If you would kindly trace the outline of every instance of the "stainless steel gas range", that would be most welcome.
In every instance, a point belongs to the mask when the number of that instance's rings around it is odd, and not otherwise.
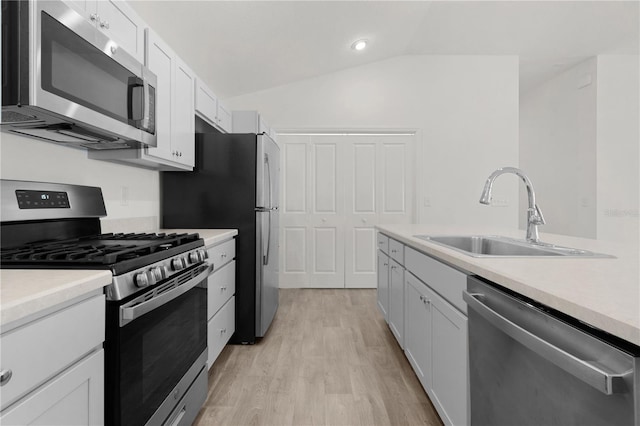
[[[27,269],[103,269],[112,271],[114,281],[106,288],[105,395],[105,424],[134,426],[167,424],[176,425],[191,424],[205,400],[207,392],[206,346],[207,336],[207,296],[206,281],[209,271],[202,239],[196,234],[102,234],[99,218],[107,215],[100,188],[83,186],[36,182],[1,180],[1,267]]]

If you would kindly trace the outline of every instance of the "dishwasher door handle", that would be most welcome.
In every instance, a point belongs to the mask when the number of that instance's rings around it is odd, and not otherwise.
[[[484,295],[482,294],[463,291],[463,298],[471,309],[475,311],[495,327],[523,345],[573,376],[588,384],[606,395],[611,395],[615,393],[625,393],[629,391],[625,383],[625,378],[633,375],[633,369],[620,373],[607,372],[590,362],[579,358],[562,349],[555,346],[523,328],[497,312],[481,301]]]

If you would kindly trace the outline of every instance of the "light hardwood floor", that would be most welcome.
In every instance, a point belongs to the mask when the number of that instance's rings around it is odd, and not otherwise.
[[[279,310],[267,336],[255,345],[227,345],[209,373],[209,392],[207,400],[194,424],[199,426],[232,425],[443,425],[399,346],[390,331],[376,305],[376,291],[371,289],[347,290],[281,289]]]

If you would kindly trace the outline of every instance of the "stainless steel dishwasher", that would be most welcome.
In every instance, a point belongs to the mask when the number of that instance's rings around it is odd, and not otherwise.
[[[470,393],[470,417],[472,425],[538,425],[550,426],[555,425],[640,425],[640,354],[637,347],[607,335],[547,307],[471,276],[463,296],[468,306],[469,367]]]

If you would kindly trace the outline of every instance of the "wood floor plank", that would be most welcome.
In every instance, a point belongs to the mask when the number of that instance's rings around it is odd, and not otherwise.
[[[207,399],[194,424],[198,426],[334,425],[366,426],[373,425],[442,425],[441,421],[378,309],[376,303],[376,291],[369,289],[281,289],[279,309],[267,336],[254,345],[240,345],[226,346],[209,372],[209,390]]]

